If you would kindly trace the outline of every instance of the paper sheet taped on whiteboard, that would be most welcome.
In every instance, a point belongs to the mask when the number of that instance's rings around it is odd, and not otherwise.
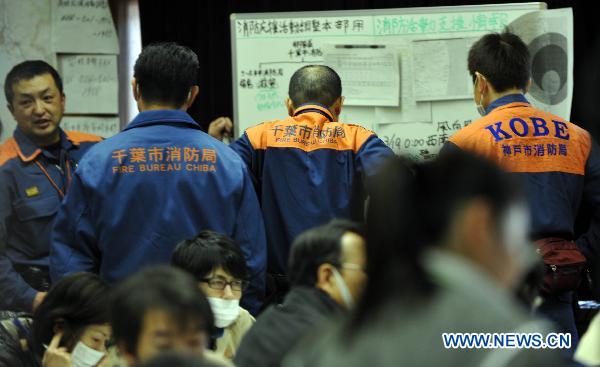
[[[456,100],[473,98],[472,91],[473,91],[472,80],[468,72],[467,63],[468,51],[477,38],[455,38],[450,39],[416,40],[412,42],[413,52],[414,93],[416,101]]]
[[[346,123],[354,124],[359,125],[368,129],[373,129],[373,125],[375,121],[375,108],[369,107],[364,107],[344,106],[340,112],[339,121]]]
[[[416,161],[427,161],[435,158],[446,141],[456,132],[471,123],[471,120],[456,120],[448,120],[436,121],[432,123],[423,123],[419,122],[411,123],[399,123],[379,124],[375,125],[375,132],[396,154],[404,156]]]
[[[382,45],[325,45],[324,50],[324,64],[331,67],[339,74],[342,81],[342,93],[345,98],[344,103],[348,105],[365,106],[399,106],[400,98],[400,74],[398,56],[393,50]]]
[[[110,9],[108,0],[52,0],[52,12],[53,16],[52,31],[53,50],[57,52],[72,53],[96,53],[119,54],[119,45]]]
[[[59,55],[58,61],[60,70],[64,80],[64,90],[67,97],[66,101],[67,105],[66,111],[70,113],[95,114],[93,113],[108,114],[118,114],[118,92],[117,59],[117,55]]]
[[[105,117],[99,116],[64,116],[61,122],[61,127],[63,130],[83,132],[97,135],[106,138],[113,136],[120,131],[119,118],[118,116]]]

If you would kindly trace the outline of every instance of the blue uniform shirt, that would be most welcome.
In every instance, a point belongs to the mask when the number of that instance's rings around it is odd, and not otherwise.
[[[451,136],[443,150],[449,150],[458,148],[476,153],[492,160],[519,178],[523,184],[531,212],[531,236],[535,239],[554,237],[574,239],[574,224],[581,202],[587,202],[595,211],[595,217],[587,233],[575,240],[589,262],[597,259],[600,246],[600,223],[598,219],[600,211],[600,150],[587,131],[557,116],[533,107],[522,94],[513,94],[499,98],[489,105],[485,116]]]
[[[8,309],[30,311],[36,292],[13,268],[13,264],[20,265],[48,266],[48,258],[52,223],[61,201],[69,180],[78,162],[86,151],[101,138],[90,134],[60,131],[60,142],[59,157],[54,156],[52,152],[42,149],[35,144],[20,130],[16,128],[13,137],[0,146],[0,295],[0,309]]]
[[[306,230],[325,223],[334,218],[344,218],[362,222],[364,213],[364,202],[366,197],[365,178],[372,174],[382,158],[393,155],[392,150],[372,132],[360,126],[336,122],[328,110],[318,105],[303,105],[296,110],[293,117],[264,123],[248,129],[231,147],[241,156],[252,172],[260,199],[267,232],[269,256],[269,270],[274,273],[287,274],[289,248],[297,235]]]
[[[156,110],[141,113],[120,133],[96,145],[80,163],[74,175],[72,186],[57,216],[51,249],[50,270],[53,281],[75,271],[95,271],[111,282],[122,279],[144,266],[169,262],[172,250],[178,242],[195,237],[201,230],[212,230],[232,237],[244,252],[251,275],[249,289],[245,292],[242,304],[253,313],[258,311],[264,290],[266,259],[266,243],[264,226],[260,209],[246,166],[235,152],[219,141],[202,132],[199,125],[185,112],[177,110]]]

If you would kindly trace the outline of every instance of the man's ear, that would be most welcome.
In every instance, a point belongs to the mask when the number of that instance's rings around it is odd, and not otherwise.
[[[529,78],[529,79],[523,91],[523,94],[527,94],[530,89],[532,82],[532,78]]]
[[[190,107],[192,105],[196,98],[199,93],[199,88],[197,85],[193,85],[190,90],[187,97],[185,105],[186,105],[186,109]]]
[[[341,305],[344,305],[344,301],[337,284],[334,272],[338,270],[330,263],[324,263],[319,266],[317,270],[317,281],[316,288],[320,289],[326,293],[336,302]]]
[[[488,88],[489,87],[487,79],[481,74],[479,72],[475,72],[476,77],[477,79],[475,84],[477,85],[477,92],[480,94],[484,94]]]
[[[14,117],[14,109],[11,103],[7,103],[6,108],[7,106],[7,108]]]
[[[336,118],[337,121],[338,119],[342,109],[345,97],[344,96],[340,96],[334,103],[332,107],[331,108],[332,112],[335,114]]]
[[[137,82],[135,78],[132,78],[131,82],[132,92],[134,100],[138,101],[139,97],[139,88]]]
[[[291,99],[288,97],[287,99],[286,97],[285,103],[288,113],[289,116],[293,116],[294,114],[295,109]]]
[[[319,266],[317,270],[317,280],[316,287],[330,293],[330,288],[333,283],[333,265],[328,263],[324,263]]]

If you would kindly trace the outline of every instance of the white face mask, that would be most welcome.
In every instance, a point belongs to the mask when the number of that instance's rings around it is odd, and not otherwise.
[[[101,352],[91,348],[81,342],[78,342],[72,352],[71,355],[72,367],[91,367],[96,366],[105,355],[105,352]]]
[[[485,116],[486,114],[486,110],[483,106],[483,93],[481,93],[480,96],[480,100],[478,104],[476,106],[478,112],[481,116]],[[478,78],[475,84],[474,87],[475,88],[477,84],[478,81],[479,83],[479,79]],[[478,75],[480,75],[479,73]]]
[[[480,103],[476,105],[478,113],[482,116],[485,116],[486,114],[486,109],[484,108],[482,104],[483,98],[483,94],[481,94],[480,97]]]
[[[333,273],[336,284],[341,294],[342,299],[345,305],[348,310],[353,308],[354,304],[354,300],[352,295],[349,290],[343,278],[337,269],[333,268]]]
[[[219,328],[225,328],[232,324],[239,316],[239,299],[227,300],[221,298],[215,297],[207,297],[214,315],[215,321],[215,326]]]

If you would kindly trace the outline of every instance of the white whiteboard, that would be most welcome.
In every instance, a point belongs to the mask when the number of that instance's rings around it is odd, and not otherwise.
[[[431,71],[448,76],[446,83],[455,82],[456,66],[449,61],[455,61],[465,68],[468,49],[471,41],[491,31],[499,32],[523,15],[532,12],[546,9],[546,3],[511,4],[343,11],[231,14],[232,70],[233,74],[234,116],[237,138],[247,128],[265,121],[284,118],[288,114],[283,101],[287,96],[289,80],[294,71],[307,64],[323,64],[325,50],[341,45],[370,45],[374,47],[383,47],[396,53],[400,78],[398,107],[386,107],[351,105],[342,109],[340,121],[362,125],[373,130],[397,152],[426,159],[436,154],[445,138],[453,132],[452,127],[463,126],[478,117],[468,84],[447,87],[438,93],[427,97],[432,85],[414,85],[415,78]],[[442,40],[440,43],[462,47],[446,47],[445,55],[435,54],[436,58],[445,57],[449,59],[447,67],[424,68],[422,62],[414,66],[415,42],[429,47],[417,47],[423,58],[435,43],[427,40]],[[460,82],[468,83],[468,73],[464,70]],[[409,143],[397,141],[406,137],[410,139]]]

